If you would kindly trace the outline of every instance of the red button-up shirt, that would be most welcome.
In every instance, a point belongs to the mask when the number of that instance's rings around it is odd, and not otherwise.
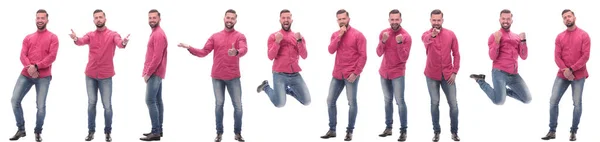
[[[380,33],[379,38],[379,43],[376,49],[377,54],[379,57],[384,56],[380,67],[379,72],[382,77],[386,79],[394,79],[405,75],[406,65],[407,59],[409,58],[410,48],[411,50],[412,41],[411,37],[408,32],[401,28],[397,31],[395,31],[391,28],[387,28]],[[383,35],[386,31],[388,34],[388,39],[383,43],[381,42]],[[397,35],[402,35],[402,43],[400,44],[397,43],[396,38]]]
[[[557,75],[561,78],[566,79],[563,74],[562,69],[569,68],[573,69],[573,74],[575,77],[575,81],[584,78],[588,78],[589,76],[587,69],[586,64],[589,59],[590,55],[590,38],[588,34],[583,30],[577,27],[573,31],[566,30],[560,33],[557,37],[555,41],[555,61],[559,68],[559,71]]]
[[[82,37],[77,39],[74,43],[79,46],[89,45],[89,55],[85,73],[88,77],[98,79],[103,79],[113,77],[115,73],[113,60],[116,48],[117,47],[122,48],[126,48],[121,37],[117,32],[104,28],[102,29],[98,29],[94,31],[89,32]]]
[[[508,30],[501,29],[502,35],[501,39],[499,44],[495,42],[494,34],[491,35],[488,40],[489,50],[489,55],[493,63],[493,68],[501,70],[510,74],[518,74],[518,61],[519,55],[524,61],[528,56],[528,50],[526,42],[521,42],[520,35],[513,33]]]
[[[457,74],[459,70],[460,66],[460,57],[458,41],[453,31],[448,29],[442,28],[436,37],[434,38],[431,37],[432,31],[431,29],[423,33],[422,40],[425,46],[427,58],[425,72],[424,71],[425,76],[438,81],[442,80],[442,75],[444,76],[443,80],[448,80],[452,74]]]
[[[157,27],[153,28],[147,45],[147,49],[144,66],[143,72],[143,76],[148,76],[155,75],[161,78],[165,78],[167,62],[167,49],[168,45],[167,38],[164,32],[160,26],[155,26]]]
[[[363,34],[359,31],[350,26],[348,26],[346,31],[341,38],[339,35],[339,31],[334,32],[331,37],[331,41],[328,47],[329,53],[332,54],[336,53],[334,68],[332,73],[334,78],[339,79],[344,79],[349,77],[353,73],[358,77],[362,72],[367,60],[366,45],[366,39]]]
[[[55,34],[51,32],[46,29],[44,29],[28,35],[24,38],[21,52],[20,59],[24,67],[21,73],[23,75],[32,78],[27,71],[29,65],[37,65],[39,74],[39,78],[43,78],[51,76],[52,63],[55,61],[57,54],[59,46],[59,42],[58,38]]]
[[[302,42],[298,42],[295,37],[294,32],[290,30],[290,31],[281,30],[277,31],[281,33],[283,37],[279,44],[275,42],[275,38],[276,32],[271,34],[268,39],[268,57],[270,60],[274,60],[272,67],[272,70],[276,72],[290,73],[294,73],[302,71],[301,67],[299,65],[299,59],[301,56],[305,60],[307,57],[306,42],[302,36]]]
[[[247,52],[247,48],[246,37],[241,33],[235,30],[227,31],[229,30],[223,30],[212,35],[208,40],[205,45],[203,49],[193,48],[189,48],[190,53],[196,56],[200,57],[204,57],[214,50],[211,77],[216,79],[225,80],[229,80],[241,77],[239,65],[239,59],[244,56]],[[239,53],[235,56],[228,56],[228,50],[232,48],[232,43],[234,47]]]

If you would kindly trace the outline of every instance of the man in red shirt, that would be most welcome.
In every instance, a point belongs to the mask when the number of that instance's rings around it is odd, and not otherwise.
[[[384,97],[385,115],[385,120],[386,128],[383,133],[378,136],[383,137],[392,135],[393,111],[393,100],[396,99],[396,104],[398,105],[398,109],[400,121],[400,136],[398,141],[406,141],[407,117],[407,108],[404,100],[405,78],[405,72],[407,59],[408,59],[412,43],[411,35],[400,25],[402,21],[400,10],[394,9],[389,12],[389,22],[391,27],[383,30],[379,36],[380,41],[376,49],[378,57],[384,56],[379,70]]]
[[[280,12],[280,22],[282,29],[270,35],[268,39],[268,57],[270,60],[274,60],[272,68],[273,74],[274,88],[270,87],[267,80],[264,80],[257,89],[257,92],[265,91],[265,92],[273,104],[277,107],[283,107],[286,103],[286,93],[297,99],[302,105],[309,105],[311,101],[311,97],[308,89],[300,73],[302,70],[299,65],[299,57],[306,59],[307,56],[306,43],[304,39],[299,32],[294,32],[290,29],[293,21],[291,11],[285,9]]]
[[[121,36],[116,32],[108,29],[105,25],[106,19],[105,14],[102,10],[98,9],[93,12],[94,22],[97,28],[95,31],[89,32],[80,38],[76,36],[75,32],[72,30],[70,36],[74,41],[77,46],[89,45],[89,54],[88,61],[85,73],[88,98],[88,135],[84,140],[89,141],[94,140],[96,111],[96,106],[99,90],[104,110],[104,115],[105,125],[104,132],[106,141],[112,141],[110,134],[112,130],[112,119],[113,115],[112,106],[112,78],[115,74],[113,60],[116,48],[125,48],[127,44],[129,35],[122,40]]]
[[[247,52],[246,36],[233,28],[237,22],[237,14],[235,10],[230,9],[225,12],[224,22],[225,24],[225,29],[212,35],[208,40],[202,49],[193,47],[189,45],[181,43],[177,46],[185,48],[193,55],[199,57],[204,57],[214,50],[213,57],[213,63],[211,75],[214,93],[216,101],[215,111],[216,115],[216,125],[217,135],[214,142],[219,142],[222,140],[223,128],[223,108],[225,97],[225,87],[230,95],[234,109],[234,127],[235,139],[241,142],[245,141],[241,135],[242,119],[243,112],[241,95],[242,93],[240,79],[240,68],[239,64],[240,58],[244,56]]]
[[[559,69],[554,83],[550,100],[550,120],[549,125],[550,129],[546,136],[541,138],[544,140],[554,139],[557,125],[559,110],[559,102],[569,86],[571,86],[573,103],[574,107],[573,112],[572,124],[570,132],[570,141],[575,141],[579,123],[582,112],[582,95],[585,81],[589,76],[586,65],[589,59],[591,42],[590,38],[586,31],[580,28],[575,24],[576,18],[574,12],[568,9],[562,10],[563,23],[566,25],[567,29],[559,34],[558,35],[555,41],[555,61]]]
[[[20,57],[23,67],[15,85],[11,101],[13,111],[16,119],[16,123],[18,130],[14,136],[8,139],[12,141],[26,136],[23,110],[21,103],[25,96],[34,85],[36,90],[36,103],[37,107],[36,124],[34,129],[35,139],[38,142],[42,141],[41,134],[46,112],[46,99],[48,92],[50,83],[52,79],[52,65],[56,58],[59,46],[59,40],[55,34],[47,30],[46,26],[49,20],[47,11],[43,9],[39,9],[36,13],[36,21],[37,31],[26,36],[23,41]]]
[[[168,44],[166,35],[160,25],[161,18],[159,10],[151,9],[148,14],[149,24],[152,30],[149,41],[147,45],[147,49],[144,66],[143,73],[142,75],[146,84],[146,103],[148,107],[152,126],[151,132],[143,134],[145,137],[140,138],[140,140],[147,141],[159,140],[162,136],[162,129],[164,109],[162,98],[162,79],[165,78],[167,62],[167,48]]]
[[[455,78],[460,68],[460,56],[458,42],[457,38],[453,31],[442,27],[443,22],[444,20],[442,10],[436,9],[430,13],[430,20],[432,28],[423,33],[422,40],[425,46],[427,58],[425,72],[427,85],[431,100],[431,111],[434,133],[433,141],[435,142],[439,141],[439,136],[441,132],[439,121],[439,112],[440,90],[440,86],[446,97],[447,101],[449,105],[450,113],[452,139],[455,141],[461,141],[457,134],[458,128],[458,117],[459,111],[457,103],[457,99]]]
[[[514,98],[524,103],[529,103],[531,100],[531,95],[525,82],[519,74],[518,71],[518,58],[521,57],[521,59],[526,60],[528,56],[528,50],[526,42],[525,33],[516,34],[510,31],[511,24],[513,23],[512,19],[513,15],[510,10],[505,9],[500,12],[500,17],[499,21],[501,25],[501,29],[492,34],[488,39],[489,51],[489,56],[493,61],[492,78],[494,87],[492,88],[485,80],[485,75],[481,74],[473,74],[469,76],[477,81],[483,91],[484,91],[494,104],[499,105],[504,104],[506,96]]]
[[[333,77],[330,84],[329,93],[327,100],[329,119],[329,131],[324,135],[320,137],[324,139],[336,137],[337,111],[336,102],[342,91],[345,87],[349,106],[349,119],[344,141],[351,141],[357,114],[357,88],[359,79],[367,60],[366,47],[366,38],[360,31],[349,25],[350,20],[348,11],[341,9],[336,12],[337,21],[340,29],[332,34],[330,44],[328,48],[330,54],[336,54],[333,72]]]

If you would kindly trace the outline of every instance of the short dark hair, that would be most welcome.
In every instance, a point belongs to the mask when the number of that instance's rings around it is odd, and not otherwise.
[[[337,11],[336,14],[336,15],[343,14],[345,13],[349,18],[349,12],[344,9],[341,9]]]
[[[571,12],[573,16],[575,15],[573,11],[569,9],[565,9],[563,10],[561,15],[563,15],[568,12]]]
[[[42,13],[46,14],[46,18],[48,18],[49,15],[46,10],[42,9],[39,9],[36,13],[36,14],[41,13]]]
[[[502,14],[511,14],[511,18],[513,14],[512,14],[510,10],[506,9],[504,9],[500,12],[500,16]]]
[[[237,15],[236,11],[232,9],[228,9],[225,13],[225,14],[230,13],[235,14],[236,18],[237,16]]]
[[[104,14],[103,10],[99,9],[95,9],[97,10],[94,10],[93,14],[100,13],[101,12],[105,17],[105,12]]]
[[[280,17],[281,15],[281,14],[286,13],[291,13],[291,11],[287,9],[284,9],[280,11]]]
[[[430,14],[430,16],[438,14],[441,14],[442,18],[443,16],[443,12],[439,9],[434,9]]]
[[[159,18],[161,15],[161,13],[156,9],[152,9],[149,11],[149,15],[151,13],[157,13]]]
[[[399,14],[401,16],[402,15],[400,11],[398,9],[394,9],[390,11],[389,14],[389,15],[394,14]]]

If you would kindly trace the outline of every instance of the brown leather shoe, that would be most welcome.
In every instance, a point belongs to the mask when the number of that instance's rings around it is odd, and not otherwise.
[[[456,134],[458,133],[452,133],[452,138],[451,136],[452,140],[456,141],[460,141],[460,139],[458,135]]]
[[[25,137],[26,136],[26,132],[24,131],[18,131],[14,134],[15,135],[8,139],[11,141],[14,141],[20,139],[21,137]]]
[[[336,132],[334,131],[330,131],[332,130],[329,131],[324,135],[319,138],[325,139],[332,138],[336,137]]]
[[[222,140],[222,134],[217,134],[217,135],[214,141],[217,142],[221,142]]]
[[[235,140],[239,141],[240,142],[245,142],[244,138],[240,135],[242,134],[235,134]]]
[[[351,141],[352,139],[352,133],[348,132],[347,133],[345,137],[344,141]]]
[[[147,135],[144,137],[140,138],[140,140],[145,141],[160,141],[161,137],[160,138],[160,134],[153,134],[155,133]]]
[[[387,128],[380,134],[378,135],[381,137],[391,136],[392,134],[392,129],[391,128]]]
[[[398,141],[402,142],[406,141],[407,137],[407,136],[406,132],[401,132],[400,136],[398,140]]]
[[[576,133],[571,133],[569,140],[572,141],[576,141],[577,137],[576,139]]]
[[[546,140],[555,139],[555,132],[548,132],[547,135],[541,138],[542,140]]]

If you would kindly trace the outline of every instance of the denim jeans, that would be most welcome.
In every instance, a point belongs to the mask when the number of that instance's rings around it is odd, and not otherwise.
[[[36,118],[36,125],[34,129],[34,133],[41,133],[43,128],[44,121],[46,113],[46,99],[48,92],[50,83],[52,79],[52,75],[44,78],[31,78],[21,75],[18,78],[13,91],[13,95],[11,101],[12,107],[16,121],[17,126],[19,131],[25,131],[25,123],[22,105],[21,104],[22,100],[32,87],[34,84],[36,91],[36,105],[37,109]]]
[[[242,104],[242,97],[241,99],[242,92],[241,87],[240,78],[236,78],[231,80],[222,80],[213,78],[212,80],[214,93],[215,97],[215,108],[216,126],[217,134],[223,134],[223,110],[225,98],[225,87],[229,93],[233,105],[234,111],[234,134],[241,134],[242,120],[243,113]]]
[[[404,99],[405,81],[405,76],[400,77],[396,78],[390,80],[390,79],[381,78],[381,83],[384,97],[385,115],[385,120],[386,128],[392,129],[393,119],[393,112],[394,106],[392,103],[395,97],[396,103],[398,106],[398,110],[400,121],[401,126],[400,127],[400,132],[406,132],[407,126],[407,109],[406,104]]]
[[[329,92],[327,100],[329,119],[329,123],[330,131],[336,131],[337,119],[337,109],[336,102],[345,86],[346,90],[346,93],[348,101],[349,108],[348,125],[346,129],[348,133],[352,133],[354,129],[357,113],[357,89],[359,81],[360,76],[357,76],[356,80],[352,84],[345,79],[340,80],[333,77],[330,84]]]
[[[112,92],[112,78],[99,79],[91,78],[86,76],[86,82],[88,98],[88,126],[89,132],[95,132],[96,120],[95,122],[96,116],[96,106],[98,99],[98,92],[100,92],[101,101],[103,105],[104,111],[104,116],[105,124],[104,133],[111,133],[112,129],[111,124],[112,126],[112,120],[113,114],[111,102]]]
[[[551,132],[556,132],[556,128],[558,124],[557,121],[559,113],[559,102],[569,86],[571,86],[572,91],[573,107],[574,105],[573,113],[572,124],[570,132],[573,133],[577,133],[579,123],[582,112],[582,94],[585,82],[585,78],[577,80],[571,81],[567,80],[557,77],[555,80],[552,90],[552,95],[550,99],[550,122],[549,126]]]
[[[146,103],[148,108],[151,121],[151,124],[152,128],[151,133],[159,134],[162,130],[163,119],[164,113],[164,107],[162,97],[162,80],[163,79],[158,76],[154,75],[152,75],[148,80],[146,84],[147,85],[146,90]]]
[[[499,105],[503,105],[507,96],[511,97],[524,103],[529,103],[532,98],[528,88],[525,82],[519,74],[509,74],[503,71],[494,68],[492,71],[492,77],[494,88],[493,88],[484,80],[477,80],[477,82],[480,86],[480,88],[484,91],[494,104]]]
[[[448,84],[447,80],[443,79],[440,81],[434,80],[428,77],[426,77],[427,86],[431,101],[431,111],[432,121],[434,133],[441,133],[441,128],[439,122],[439,112],[440,90],[440,86],[446,97],[449,107],[449,111],[451,123],[451,133],[458,133],[458,119],[459,111],[457,101],[456,81],[453,85]]]
[[[273,89],[268,84],[264,87],[263,91],[267,94],[273,104],[277,107],[281,107],[285,106],[286,102],[286,94],[288,94],[295,98],[302,104],[306,106],[311,103],[311,97],[308,89],[306,84],[303,79],[300,73],[283,73],[273,72]]]

